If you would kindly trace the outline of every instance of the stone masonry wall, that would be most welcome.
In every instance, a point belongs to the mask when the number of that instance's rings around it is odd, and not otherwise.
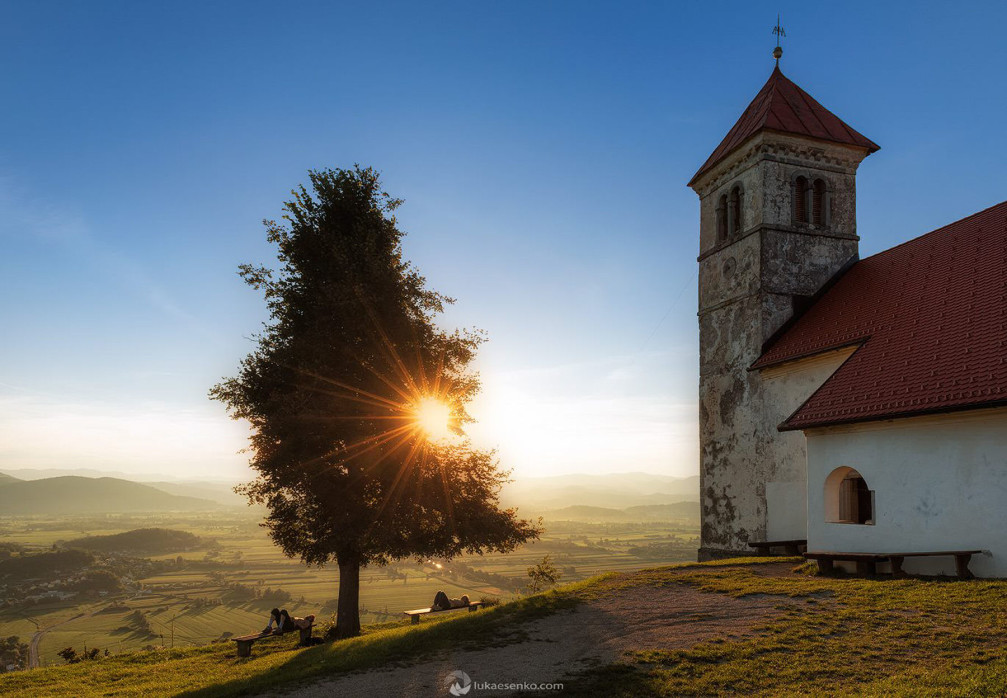
[[[694,184],[701,203],[699,275],[701,500],[702,504],[701,559],[746,551],[748,540],[765,540],[771,528],[776,532],[801,529],[799,512],[805,507],[805,440],[802,433],[780,433],[777,428],[841,362],[842,358],[815,363],[806,371],[777,372],[772,379],[748,368],[759,358],[767,341],[793,316],[795,298],[812,296],[856,258],[855,171],[864,153],[856,149],[763,131]],[[793,180],[798,174],[827,181],[831,216],[827,225],[797,225],[793,220]],[[742,231],[726,241],[716,239],[716,200],[739,183],[745,189]],[[768,510],[770,502],[780,510],[775,517]]]

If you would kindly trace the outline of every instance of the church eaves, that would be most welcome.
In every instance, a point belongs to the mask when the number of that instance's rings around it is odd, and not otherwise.
[[[842,121],[784,75],[777,65],[766,83],[719,145],[689,182],[689,187],[715,165],[757,133],[766,130],[809,137],[821,140],[864,148],[869,154],[879,150],[879,146]]]
[[[809,399],[780,426],[781,431],[1007,405],[1007,201],[854,264],[822,297],[768,348],[752,369],[766,368],[845,346],[861,345]]]

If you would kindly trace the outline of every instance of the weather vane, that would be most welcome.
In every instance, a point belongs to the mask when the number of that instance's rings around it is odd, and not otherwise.
[[[778,13],[778,20],[776,25],[771,32],[777,36],[777,44],[772,53],[773,57],[776,59],[777,67],[782,54],[782,48],[780,44],[780,39],[786,36],[786,34],[780,22],[780,16]]]

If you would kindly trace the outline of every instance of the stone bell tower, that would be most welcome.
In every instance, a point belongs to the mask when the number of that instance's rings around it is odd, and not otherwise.
[[[860,162],[879,147],[839,119],[782,74],[777,65],[763,88],[689,183],[700,199],[699,281],[701,498],[702,506],[701,560],[749,551],[748,541],[806,538],[806,446],[802,432],[778,433],[777,426],[795,409],[773,392],[761,371],[749,370],[771,338],[835,277],[857,260],[855,173]]]

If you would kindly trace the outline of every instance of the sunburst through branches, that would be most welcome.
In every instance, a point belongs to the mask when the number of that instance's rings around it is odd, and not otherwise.
[[[415,424],[425,435],[428,439],[439,442],[449,439],[454,434],[450,428],[452,419],[451,408],[446,402],[436,397],[427,396],[421,398],[413,408]]]

